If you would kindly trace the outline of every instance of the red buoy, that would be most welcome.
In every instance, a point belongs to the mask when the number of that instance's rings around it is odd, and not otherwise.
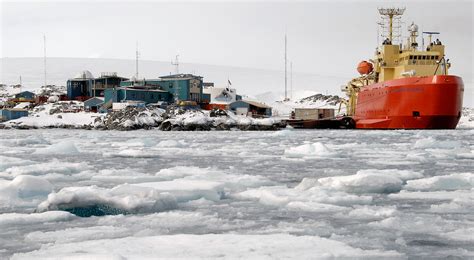
[[[366,61],[362,61],[358,64],[357,71],[362,75],[366,75],[373,71],[373,67],[372,63]]]

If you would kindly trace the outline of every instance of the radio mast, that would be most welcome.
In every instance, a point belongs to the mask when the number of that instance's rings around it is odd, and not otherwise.
[[[46,37],[44,33],[43,37],[44,43],[44,85],[46,88],[47,84],[47,76],[46,59]]]
[[[285,66],[285,97],[284,101],[286,101],[288,99],[287,94],[287,36],[285,33],[285,54],[284,58]]]
[[[175,66],[175,74],[179,74],[179,61],[178,59],[179,55],[176,55],[175,57],[175,61],[173,62],[172,60],[171,64]]]
[[[139,55],[138,44],[138,40],[136,43],[136,72],[135,77],[137,81],[138,79],[139,74],[138,69],[138,63]]]

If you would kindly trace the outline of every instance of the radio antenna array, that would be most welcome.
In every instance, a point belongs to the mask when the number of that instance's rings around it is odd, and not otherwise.
[[[382,35],[384,39],[388,39],[391,44],[394,44],[394,41],[401,42],[401,18],[406,8],[379,8],[378,10],[382,20],[379,24],[382,29]]]

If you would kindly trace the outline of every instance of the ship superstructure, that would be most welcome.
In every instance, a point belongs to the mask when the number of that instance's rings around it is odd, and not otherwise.
[[[432,40],[432,35],[438,35],[438,32],[423,32],[422,44],[418,44],[419,31],[417,25],[412,22],[408,27],[408,36],[405,42],[400,41],[400,35],[395,29],[400,27],[396,23],[404,13],[404,8],[383,8],[378,10],[385,23],[379,23],[387,29],[380,46],[376,48],[374,58],[360,63],[357,69],[361,76],[353,79],[342,89],[349,96],[346,104],[347,110],[346,114],[354,119],[356,128],[378,128],[382,129],[391,128],[455,128],[461,115],[463,84],[461,77],[449,75],[450,62],[445,57],[445,47],[439,39]],[[428,44],[424,44],[424,34],[428,39]]]

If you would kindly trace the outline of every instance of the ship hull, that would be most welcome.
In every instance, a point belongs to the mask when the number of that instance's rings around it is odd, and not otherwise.
[[[434,76],[415,77],[392,80],[370,85],[363,88],[359,93],[357,99],[356,111],[354,117],[356,124],[356,128],[361,129],[455,129],[461,116],[464,87],[461,77],[449,75],[436,75]]]

